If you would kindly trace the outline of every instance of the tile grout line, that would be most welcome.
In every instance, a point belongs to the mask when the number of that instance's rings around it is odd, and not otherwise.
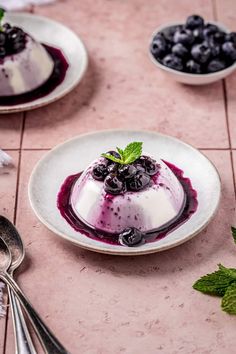
[[[18,159],[18,166],[17,171],[16,184],[15,199],[14,210],[13,221],[14,225],[16,224],[16,220],[18,201],[19,186],[20,176],[20,169],[21,165],[22,151],[23,137],[25,126],[26,112],[24,112],[22,118],[21,130],[20,137],[20,145],[19,149],[15,150],[19,152]],[[6,354],[7,342],[8,323],[9,321],[9,306],[7,308],[5,327],[4,343],[3,348],[3,354]],[[9,305],[9,298],[8,300],[8,305]]]
[[[227,92],[227,88],[226,81],[224,78],[222,81],[222,86],[224,103],[225,115],[227,131],[229,147],[231,164],[233,180],[234,191],[235,199],[236,197],[236,179],[234,167],[233,155],[233,151],[231,137],[230,133],[229,120],[228,101]],[[214,18],[217,22],[218,18],[217,7],[216,0],[210,0],[212,1],[213,15]]]

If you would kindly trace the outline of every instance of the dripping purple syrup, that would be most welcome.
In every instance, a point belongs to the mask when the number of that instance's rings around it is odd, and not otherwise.
[[[54,69],[52,74],[48,80],[41,86],[34,90],[24,94],[12,96],[0,96],[0,106],[12,106],[27,103],[46,96],[54,90],[58,86],[64,81],[66,74],[69,65],[62,51],[59,49],[43,44],[43,45],[49,54],[52,58],[54,62]]]
[[[71,191],[75,182],[81,176],[82,172],[79,173],[74,175],[69,176],[64,182],[58,195],[57,205],[62,217],[66,219],[73,229],[95,240],[101,241],[107,243],[117,245],[119,244],[118,240],[119,236],[100,231],[89,227],[77,218],[71,206],[70,201]],[[181,184],[186,194],[186,203],[184,208],[179,218],[170,224],[166,226],[162,229],[157,231],[145,232],[145,242],[152,242],[162,238],[188,220],[191,216],[197,209],[198,204],[197,197],[197,192],[193,188],[190,179],[184,176],[184,172],[180,169],[174,165],[168,162],[163,160],[163,161],[171,170],[175,175]],[[108,194],[106,200],[107,208],[114,197],[114,196]]]

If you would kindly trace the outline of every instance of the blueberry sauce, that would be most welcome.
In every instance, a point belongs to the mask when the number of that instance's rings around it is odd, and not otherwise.
[[[77,231],[93,239],[116,245],[119,244],[119,235],[115,234],[111,234],[98,230],[90,228],[77,218],[71,206],[70,201],[71,191],[75,183],[82,173],[82,172],[68,177],[63,184],[58,195],[57,204],[59,210],[63,218],[65,218],[72,228]],[[164,160],[163,161],[175,175],[181,184],[186,194],[186,203],[183,211],[177,220],[157,231],[146,232],[144,235],[145,239],[145,242],[152,242],[162,238],[188,220],[197,209],[198,204],[197,197],[197,192],[193,188],[190,179],[184,176],[183,171],[174,165]],[[110,208],[110,204],[115,196],[107,194],[104,206],[104,212],[102,212],[104,219],[106,218],[105,208]]]
[[[52,58],[54,62],[54,69],[49,79],[41,86],[34,90],[24,94],[11,96],[0,96],[0,106],[12,106],[27,103],[46,96],[54,90],[58,86],[62,83],[66,75],[69,65],[62,51],[59,49],[43,44],[43,45],[49,54]]]

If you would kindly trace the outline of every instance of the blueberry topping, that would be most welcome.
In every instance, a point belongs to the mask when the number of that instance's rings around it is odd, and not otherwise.
[[[104,184],[104,188],[107,193],[114,194],[119,194],[123,192],[124,192],[124,187],[125,187],[122,181],[118,179],[119,178],[115,175],[111,174],[105,178]]]
[[[107,166],[103,163],[98,163],[100,164],[96,164],[93,168],[92,172],[92,176],[97,180],[102,181],[104,180],[108,173]]]
[[[182,44],[187,46],[192,44],[194,40],[194,35],[193,37],[192,31],[182,28],[184,29],[178,30],[176,31],[173,39],[175,43],[182,43]]]
[[[183,70],[183,64],[181,58],[173,54],[168,54],[168,55],[164,57],[163,62],[164,65],[168,67],[176,70],[181,71]]]
[[[4,47],[0,47],[0,58],[4,58],[6,54],[6,51]]]
[[[210,73],[216,72],[224,69],[226,66],[224,62],[218,59],[213,59],[215,60],[210,61],[207,67],[207,71]]]
[[[109,151],[105,153],[108,154],[109,154],[113,156],[118,159],[120,159],[120,157],[119,153],[118,153],[115,151]],[[109,161],[110,163],[110,160]]]
[[[141,156],[138,162],[144,169],[144,170],[147,174],[151,176],[155,175],[158,171],[160,167],[160,166],[156,163],[157,162],[150,157],[146,156]]]
[[[136,175],[131,179],[127,181],[127,186],[129,190],[134,191],[139,191],[143,189],[149,185],[150,181],[150,176],[144,172],[138,171]]]
[[[208,44],[206,43],[201,43],[203,44],[198,44],[194,46],[193,47],[191,51],[191,52],[193,59],[199,63],[203,63],[202,64],[207,62],[211,55],[211,50]]]
[[[175,44],[172,48],[172,53],[176,55],[181,58],[185,58],[188,54],[188,50],[182,43],[179,43]]]
[[[107,169],[108,173],[113,173],[113,174],[117,172],[118,168],[118,164],[114,163],[111,163],[111,164],[107,166]]]
[[[145,172],[145,168],[141,163],[140,164],[138,160],[135,164],[135,167],[137,171]]]
[[[186,24],[186,28],[194,30],[193,29],[200,27],[203,27],[204,23],[204,19],[201,16],[197,15],[192,15],[187,18]]]
[[[186,64],[186,68],[189,73],[196,74],[200,74],[201,72],[201,65],[193,60],[189,60]]]
[[[120,167],[118,171],[118,174],[121,179],[129,179],[131,178],[136,174],[137,170],[135,166],[133,165],[124,165]]]
[[[231,42],[225,42],[222,46],[222,52],[226,57],[226,58],[231,60],[234,61],[236,60],[236,49],[235,45]]]
[[[0,32],[0,46],[1,46],[5,45],[6,41],[6,34],[4,32]]]
[[[144,243],[145,242],[143,233],[139,230],[135,228],[126,228],[121,234],[120,232],[119,239],[120,243],[130,247],[139,245]]]

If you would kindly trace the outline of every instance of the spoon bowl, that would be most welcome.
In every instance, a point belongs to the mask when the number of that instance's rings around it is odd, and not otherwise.
[[[11,254],[11,263],[9,271],[12,272],[21,264],[24,258],[25,253],[23,244],[20,236],[18,232],[12,223],[7,219],[3,216],[0,215],[0,237],[5,243],[8,247]]]
[[[0,273],[5,273],[9,269],[11,262],[11,255],[7,246],[5,242],[0,238]]]

